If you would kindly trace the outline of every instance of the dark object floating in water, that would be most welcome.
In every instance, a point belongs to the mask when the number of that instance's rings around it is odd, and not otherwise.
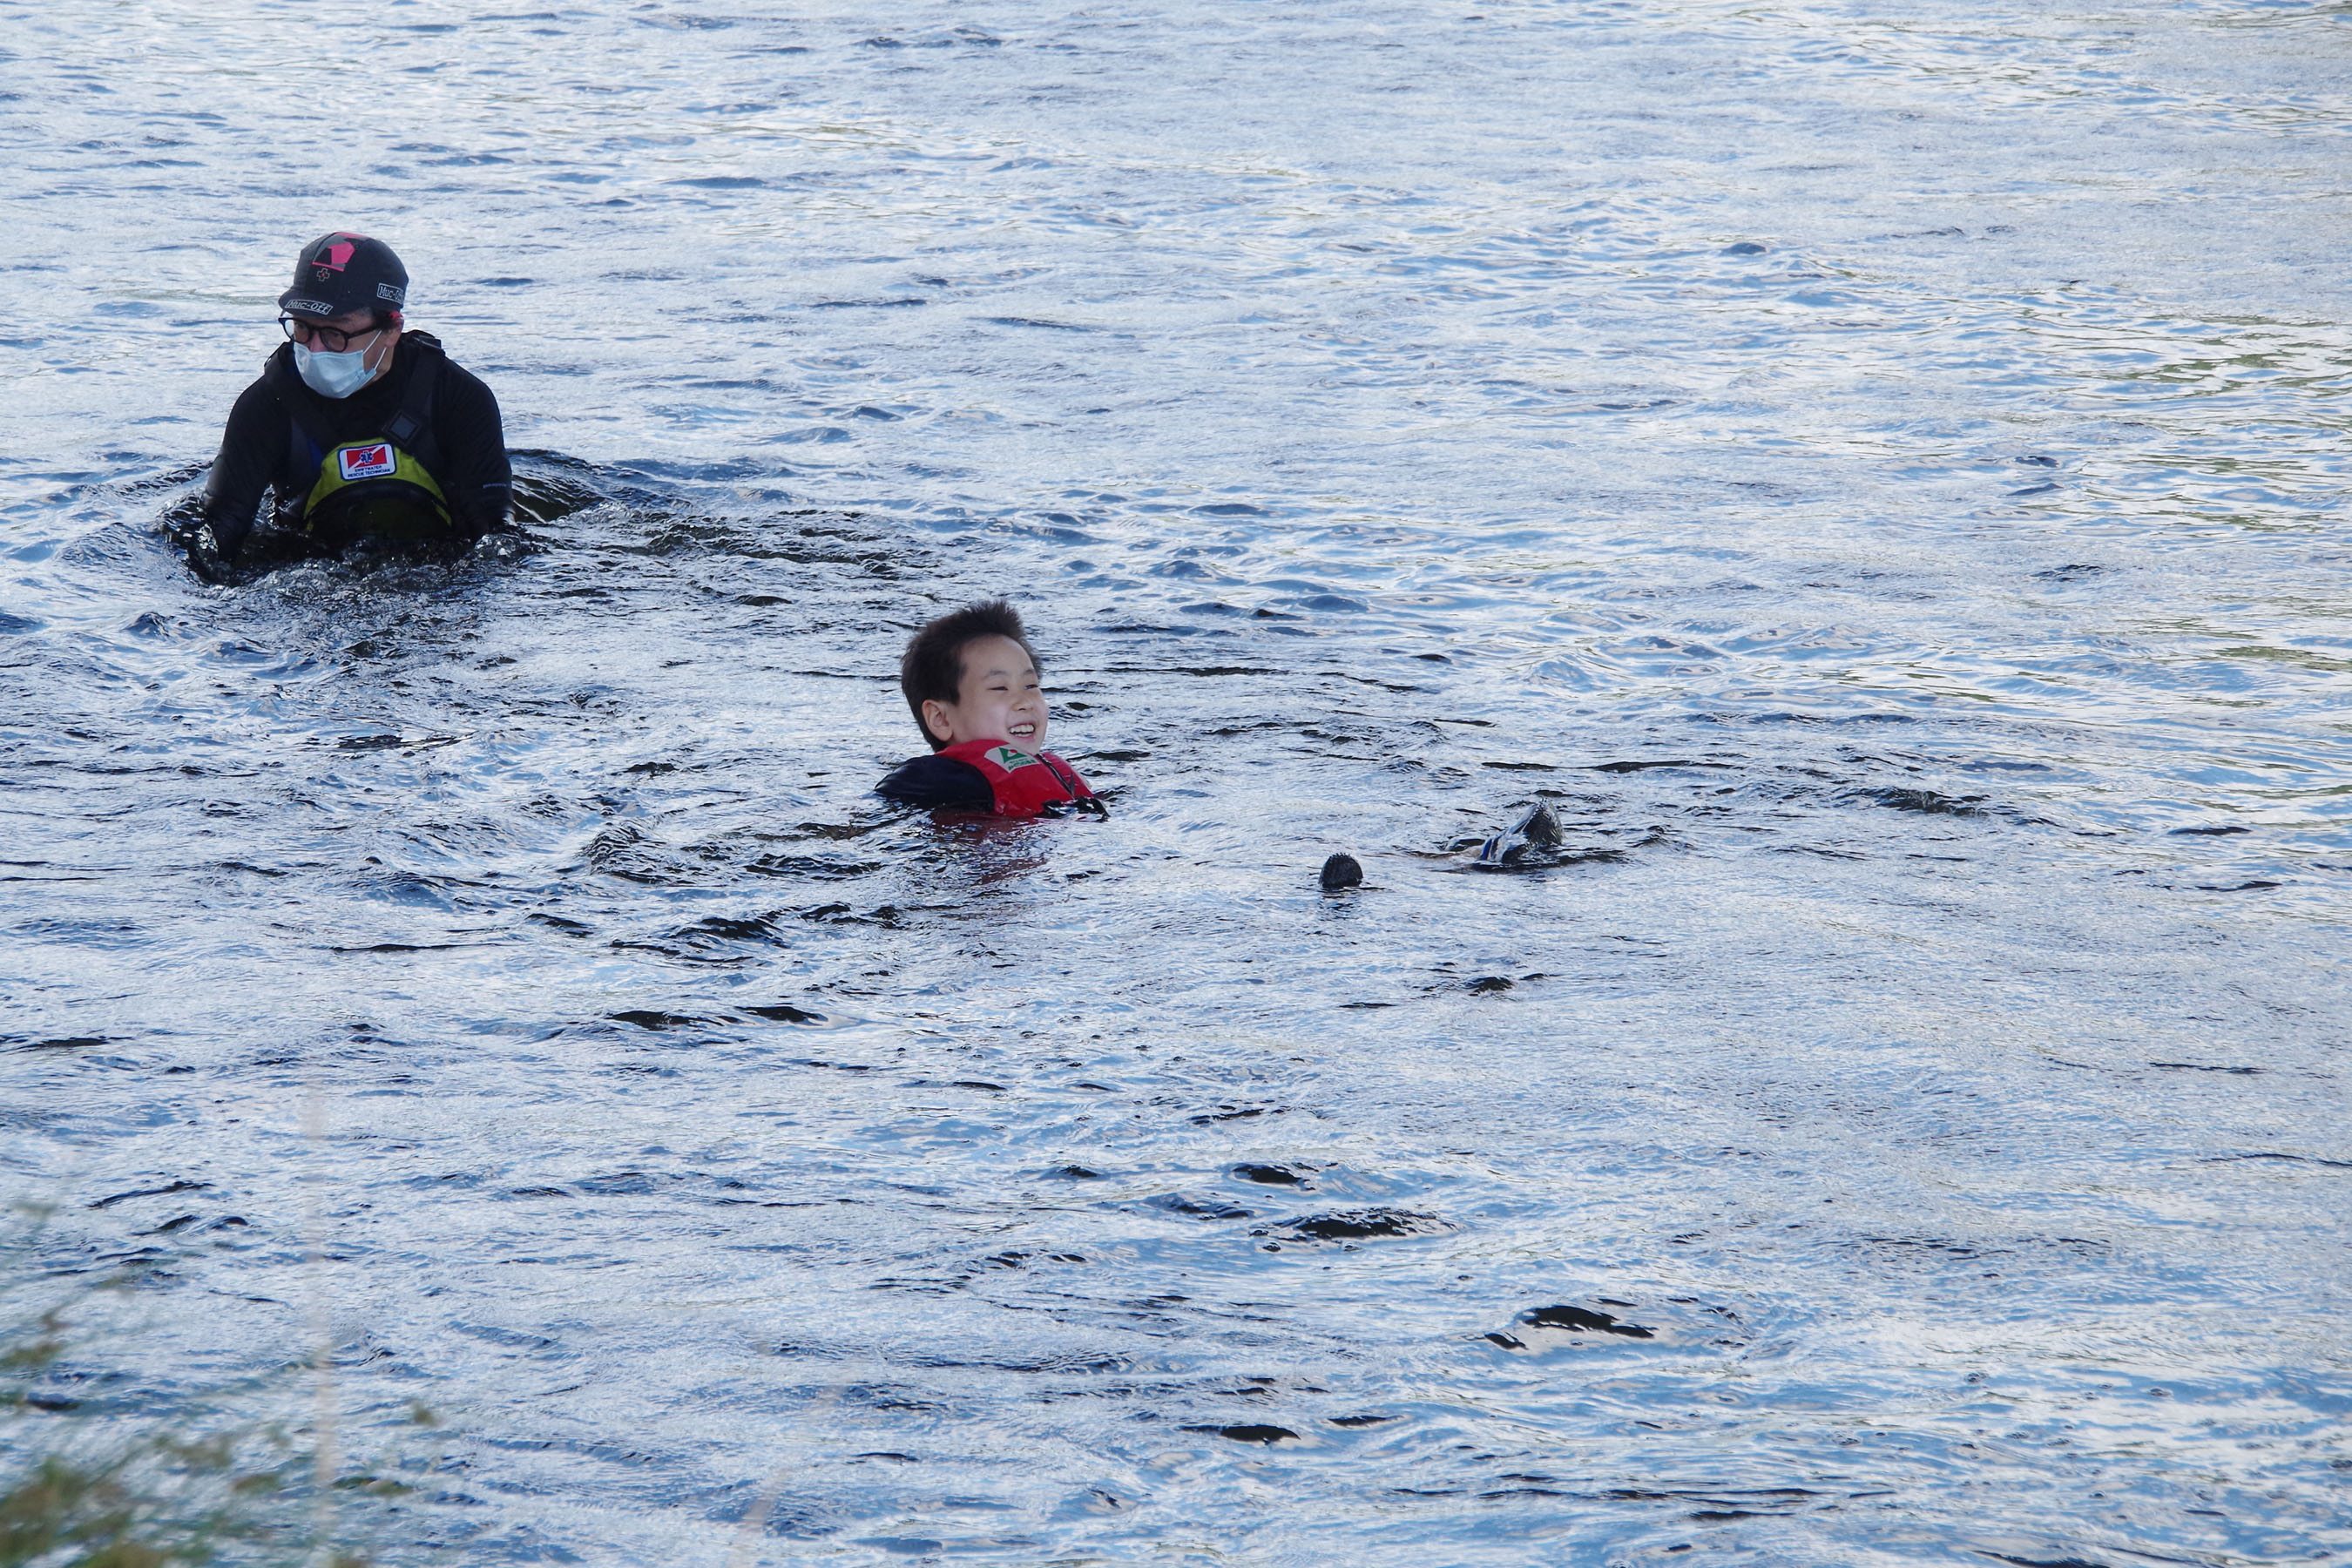
[[[1402,1420],[1402,1416],[1377,1415],[1360,1415],[1334,1417],[1329,1425],[1345,1428],[1365,1427]]]
[[[1360,886],[1363,878],[1361,864],[1351,856],[1343,852],[1334,854],[1328,858],[1320,871],[1320,887],[1326,893]]]
[[[1187,1426],[1182,1430],[1216,1435],[1236,1442],[1270,1445],[1286,1440],[1299,1440],[1299,1435],[1291,1429],[1271,1425],[1234,1425],[1230,1426]]]
[[[2030,454],[2016,457],[2013,460],[2017,464],[2051,468],[2058,467],[2057,459],[2044,455]]]
[[[1454,1225],[1433,1215],[1380,1208],[1374,1208],[1310,1216],[1252,1233],[1297,1240],[1352,1242],[1359,1240],[1410,1237],[1444,1234],[1455,1230]]]
[[[30,1042],[22,1047],[26,1049],[78,1049],[105,1046],[109,1041],[103,1037],[68,1037],[49,1038]]]
[[[1066,1164],[1051,1170],[1048,1174],[1072,1180],[1097,1180],[1104,1179],[1103,1173],[1083,1166],[1073,1164]]]
[[[773,1021],[799,1024],[818,1024],[825,1021],[825,1016],[790,1005],[747,1005],[742,1011]]]
[[[377,734],[346,738],[337,742],[337,749],[346,751],[363,751],[398,747],[403,742],[398,734]]]
[[[1287,1108],[1245,1107],[1231,1107],[1218,1111],[1197,1114],[1187,1119],[1194,1125],[1206,1126],[1220,1122],[1249,1120],[1268,1115],[1281,1115],[1290,1113]]]
[[[716,938],[725,940],[760,940],[772,937],[774,929],[768,917],[737,918],[711,916],[670,933],[672,939]]]
[[[1244,1180],[1263,1184],[1286,1184],[1307,1185],[1307,1181],[1304,1175],[1281,1166],[1252,1163],[1240,1163],[1232,1168],[1233,1174]]]
[[[1725,247],[1721,254],[1734,256],[1750,256],[1763,254],[1767,247],[1756,242],[1738,242]]]
[[[402,953],[451,950],[462,945],[457,943],[426,944],[414,944],[386,942],[362,946],[330,946],[326,951],[347,954],[372,953]]]
[[[1520,1314],[1518,1321],[1531,1327],[1604,1332],[1631,1338],[1652,1339],[1655,1333],[1650,1328],[1622,1321],[1612,1315],[1563,1304],[1537,1308]]]
[[[1487,839],[1478,851],[1477,863],[1488,866],[1515,866],[1540,858],[1544,852],[1558,848],[1564,839],[1561,830],[1548,806],[1538,802],[1507,833]]]
[[[1915,788],[1887,787],[1848,791],[1840,798],[1864,800],[1890,808],[1927,814],[1969,816],[1983,815],[1976,808],[1987,797],[1979,795],[1950,797],[1933,791]]]
[[[1466,989],[1475,994],[1488,994],[1507,991],[1513,988],[1514,983],[1507,977],[1497,976],[1484,976],[1467,983]]]
[[[655,1031],[700,1025],[708,1021],[698,1017],[646,1010],[629,1010],[607,1016],[613,1021],[626,1023],[646,1029]]]
[[[2168,836],[2227,836],[2251,833],[2252,829],[2243,826],[2228,825],[2224,826],[2189,826],[2169,830]]]

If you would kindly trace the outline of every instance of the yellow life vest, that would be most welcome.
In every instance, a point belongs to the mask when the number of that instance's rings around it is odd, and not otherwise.
[[[452,510],[438,482],[414,454],[387,436],[370,440],[345,442],[328,450],[322,457],[318,476],[303,504],[302,525],[307,532],[320,532],[322,521],[331,532],[422,538],[446,536],[453,527]]]

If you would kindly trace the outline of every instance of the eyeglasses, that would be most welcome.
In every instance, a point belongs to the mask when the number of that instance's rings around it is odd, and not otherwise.
[[[286,337],[307,346],[316,346],[329,353],[343,353],[348,351],[355,340],[379,332],[383,330],[381,322],[373,323],[369,328],[347,331],[321,326],[287,315],[277,318]]]

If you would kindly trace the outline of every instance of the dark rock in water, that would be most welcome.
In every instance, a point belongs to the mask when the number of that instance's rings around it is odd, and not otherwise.
[[[1320,875],[1320,886],[1324,891],[1335,891],[1360,886],[1363,879],[1362,868],[1358,860],[1344,852],[1332,854],[1323,865]]]
[[[1553,1305],[1534,1309],[1520,1315],[1519,1321],[1530,1326],[1562,1330],[1600,1331],[1631,1338],[1650,1339],[1654,1337],[1654,1331],[1646,1327],[1622,1321],[1612,1315],[1569,1305]]]
[[[1279,1184],[1306,1185],[1306,1178],[1297,1172],[1279,1166],[1252,1163],[1241,1163],[1233,1167],[1232,1173],[1239,1178],[1263,1184]]]

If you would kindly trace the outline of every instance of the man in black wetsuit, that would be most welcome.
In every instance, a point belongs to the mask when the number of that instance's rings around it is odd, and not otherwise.
[[[191,547],[192,563],[209,576],[235,564],[246,543],[265,490],[272,493],[272,521],[317,549],[335,552],[362,542],[405,544],[454,552],[508,525],[511,475],[497,400],[483,383],[454,363],[431,334],[404,330],[407,272],[388,245],[365,236],[338,231],[304,247],[290,288],[279,297],[280,323],[288,338],[235,404],[207,485],[202,528]]]

